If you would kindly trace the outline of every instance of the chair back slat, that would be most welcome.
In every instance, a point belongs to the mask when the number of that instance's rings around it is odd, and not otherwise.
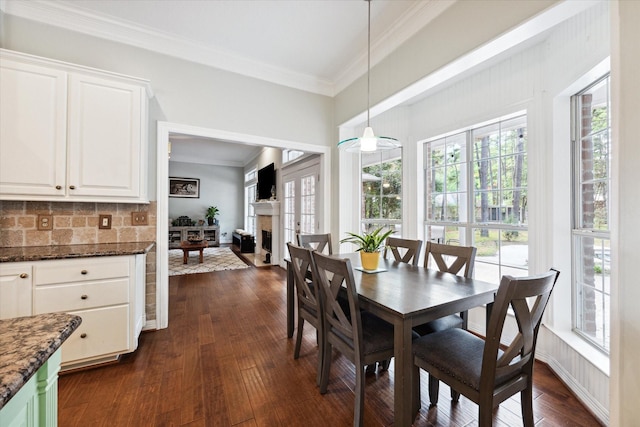
[[[424,266],[428,268],[430,259],[435,263],[439,271],[451,273],[457,275],[464,267],[464,277],[472,277],[476,252],[476,247],[459,246],[440,244],[432,242],[427,242],[426,246],[425,255]],[[448,264],[445,258],[454,260]]]
[[[291,259],[291,264],[294,275],[294,282],[296,287],[299,303],[303,304],[308,308],[315,310],[321,310],[319,295],[317,286],[313,286],[308,277],[312,277],[312,265],[311,250],[303,248],[287,243]]]
[[[387,238],[383,256],[386,260],[389,251],[393,254],[395,261],[411,264],[417,266],[422,244],[421,240],[402,239],[400,238],[389,237]]]
[[[482,372],[495,372],[495,375],[481,375],[481,390],[493,389],[495,379],[517,374],[524,370],[530,372],[529,367],[534,361],[536,341],[543,314],[559,274],[557,270],[551,270],[545,274],[523,278],[515,278],[511,276],[503,276],[496,297],[487,329],[486,340],[483,356]],[[498,350],[505,320],[509,307],[512,307],[518,326],[518,332],[502,355],[498,359]],[[528,305],[527,298],[535,298],[533,306]]]
[[[321,253],[332,254],[332,250],[331,237],[330,233],[324,234],[302,234],[298,233],[297,236],[298,245],[302,247],[314,250]]]

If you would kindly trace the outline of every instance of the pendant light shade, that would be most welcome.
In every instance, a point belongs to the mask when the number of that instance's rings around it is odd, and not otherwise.
[[[367,126],[364,131],[362,137],[351,138],[343,140],[338,143],[338,148],[344,151],[351,152],[370,152],[394,149],[402,146],[397,139],[391,137],[381,136],[376,136],[373,131],[370,125],[370,83],[371,41],[371,0],[366,0],[368,4],[368,48],[367,81]]]

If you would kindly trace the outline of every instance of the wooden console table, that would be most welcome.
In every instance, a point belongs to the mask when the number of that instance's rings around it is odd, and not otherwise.
[[[190,236],[195,236],[206,241],[209,247],[214,246],[220,246],[219,235],[219,225],[214,225],[212,226],[169,226],[169,248],[173,249],[180,248],[183,241],[188,241]]]

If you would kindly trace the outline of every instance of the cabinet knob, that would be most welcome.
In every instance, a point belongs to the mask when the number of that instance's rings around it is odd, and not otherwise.
[[[27,278],[30,276],[26,273],[21,273],[19,277],[23,279]]]
[[[79,336],[83,339],[87,337],[87,334],[85,333],[83,333]]]
[[[81,299],[84,300],[88,299],[88,297],[85,293],[84,295],[81,295]]]
[[[82,269],[81,274],[84,275],[88,274],[88,271],[87,270],[83,270]]]
[[[58,190],[62,189],[62,186],[61,185],[57,185],[54,187]]]
[[[69,187],[72,191],[73,189],[74,191],[75,187],[74,185],[70,185]]]

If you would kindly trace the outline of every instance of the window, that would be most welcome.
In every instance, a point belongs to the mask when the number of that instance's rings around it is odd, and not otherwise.
[[[574,196],[573,213],[573,284],[574,330],[608,354],[610,342],[610,282],[611,272],[609,215],[610,217],[611,157],[610,77],[607,75],[572,97],[572,123]]]
[[[292,161],[297,159],[305,154],[304,152],[300,151],[287,149],[283,149],[282,152],[282,163],[285,164]]]
[[[369,231],[380,226],[386,226],[395,230],[400,237],[401,233],[402,207],[402,153],[400,148],[392,150],[369,153],[362,153],[361,157],[362,169],[361,177],[362,191],[362,211],[361,215],[363,230]]]
[[[425,234],[428,240],[453,245],[477,246],[474,276],[485,281],[498,282],[503,275],[523,276],[528,274],[527,185],[527,138],[526,115],[520,115],[472,127],[467,130],[430,141],[425,144]]]
[[[245,230],[256,236],[256,217],[254,209],[251,203],[256,201],[257,193],[257,169],[253,169],[245,174],[245,204],[244,208],[246,215],[245,226]]]

